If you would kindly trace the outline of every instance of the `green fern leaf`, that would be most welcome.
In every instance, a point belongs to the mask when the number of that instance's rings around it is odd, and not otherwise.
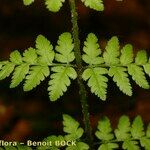
[[[126,150],[140,150],[139,145],[138,147],[138,142],[136,141],[131,141],[127,140],[123,142],[123,144],[122,148]]]
[[[103,11],[104,9],[104,7],[103,0],[81,0],[83,3],[84,1],[84,3],[86,7],[90,7],[92,9],[99,11]]]
[[[67,135],[65,135],[65,139],[68,140],[74,140],[78,139],[82,136],[84,131],[83,130],[80,126],[79,128],[79,123],[71,117],[68,115],[63,115],[63,126],[64,126],[63,130],[66,134],[67,132]]]
[[[106,48],[106,50],[103,55],[104,59],[104,61],[107,63],[105,64],[114,65],[119,63],[119,58],[118,57],[120,53],[119,52],[119,42],[117,37],[115,36],[111,38],[108,42]]]
[[[140,139],[141,146],[145,148],[145,150],[150,150],[150,139],[145,137],[144,137]]]
[[[91,92],[98,96],[99,97],[103,100],[106,100],[106,95],[107,83],[105,83],[109,80],[104,76],[102,75],[105,74],[108,72],[107,69],[103,68],[98,68],[98,67],[96,68],[89,68],[84,71],[82,77],[85,81],[88,80],[88,85],[91,89]]]
[[[82,142],[77,142],[75,146],[70,146],[65,149],[67,150],[89,150],[89,147],[86,143]]]
[[[126,45],[125,45],[121,51],[121,54],[120,61],[122,65],[127,65],[133,62],[133,49],[132,45],[128,44]]]
[[[118,127],[119,128],[115,130],[115,134],[118,140],[122,140],[129,139],[131,136],[129,132],[130,132],[130,121],[128,116],[122,116],[119,120]]]
[[[24,5],[29,5],[35,1],[33,0],[23,0]]]
[[[99,145],[101,146],[97,149],[100,150],[113,150],[117,148],[119,148],[118,144],[114,143],[109,143],[105,144]]]
[[[17,51],[13,51],[10,55],[10,61],[13,63],[18,65],[22,63],[22,57],[18,51],[16,50]]]
[[[127,71],[127,69],[122,67],[111,67],[109,70],[109,76],[113,77],[113,81],[116,82],[117,85],[121,91],[127,95],[131,96],[132,94],[132,88],[129,81],[128,76],[128,74],[124,71]]]
[[[46,5],[49,10],[50,11],[54,12],[58,12],[62,6],[62,3],[66,1],[64,0],[45,0],[45,3]]]
[[[25,63],[24,63],[21,65],[16,67],[13,74],[12,79],[10,86],[10,88],[13,88],[19,85],[20,83],[21,82],[22,82],[26,75],[29,71],[29,65]]]
[[[43,35],[39,35],[36,40],[36,42],[37,54],[40,55],[39,60],[40,63],[48,65],[51,64],[54,58],[54,54],[53,47],[50,42],[50,41],[47,40]]]
[[[128,66],[128,72],[132,77],[133,80],[141,87],[145,89],[149,89],[149,85],[147,81],[144,73],[142,68],[134,64],[132,64]]]
[[[144,130],[142,118],[139,116],[138,116],[134,119],[131,129],[131,133],[133,138],[138,139],[144,136],[145,135]]]
[[[46,66],[32,66],[29,72],[29,75],[26,76],[26,80],[23,88],[25,92],[26,91],[29,91],[36,87],[36,86],[40,84],[40,82],[44,80],[45,78],[45,77],[49,76],[50,72],[48,67]]]
[[[83,51],[87,54],[83,54],[82,58],[86,63],[91,65],[94,64],[100,64],[104,63],[104,61],[102,57],[99,57],[100,53],[101,55],[101,50],[99,46],[97,37],[94,35],[96,34],[90,33],[87,38],[85,42],[84,41],[84,46]]]
[[[141,50],[140,52],[139,50],[135,59],[135,63],[138,65],[145,65],[147,62],[147,54],[145,50]]]
[[[57,144],[56,145],[56,141],[60,141],[58,142],[64,141],[64,137],[60,135],[59,136],[55,136],[54,135],[50,136],[44,139],[43,142],[49,143],[50,142],[49,146],[48,144],[45,146],[39,146],[38,145],[37,150],[61,150],[58,148],[62,146]]]
[[[23,53],[24,58],[23,56],[23,61],[24,61],[30,64],[35,64],[37,61],[37,54],[35,50],[36,49],[30,48]]]
[[[63,93],[67,91],[67,87],[70,85],[70,81],[69,77],[73,79],[76,79],[77,75],[76,70],[75,72],[74,68],[70,67],[56,66],[58,67],[53,67],[52,70],[54,72],[51,76],[51,80],[49,81],[49,85],[48,89],[50,97],[51,102],[52,101],[55,101],[63,95]]]
[[[9,62],[4,65],[3,66],[0,71],[0,80],[2,80],[9,76],[11,76],[9,75],[13,72],[15,65],[12,63]]]
[[[58,45],[56,46],[56,50],[58,53],[57,52],[55,58],[56,60],[57,61],[63,63],[68,63],[72,62],[75,58],[73,50],[74,46],[71,34],[67,32],[65,33],[64,33],[59,36]]]
[[[111,126],[110,121],[107,117],[104,117],[101,119],[100,120],[98,123],[98,131],[96,131],[95,136],[96,134],[97,138],[103,141],[109,141],[113,139],[114,137],[115,136],[111,133],[112,131],[112,130]]]

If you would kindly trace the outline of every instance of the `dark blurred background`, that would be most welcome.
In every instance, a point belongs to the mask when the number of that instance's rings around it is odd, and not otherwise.
[[[68,91],[56,102],[50,102],[47,90],[47,83],[48,79],[35,89],[30,92],[23,92],[21,85],[14,89],[9,89],[10,78],[0,81],[0,139],[11,140],[24,141],[28,139],[40,140],[51,134],[62,134],[62,114],[65,113],[71,115],[80,121],[83,127],[82,114],[78,93],[78,86],[74,81]],[[0,54],[1,60],[8,59],[10,52],[17,49],[22,53],[27,47],[34,46],[37,35],[42,34],[45,36],[55,45],[60,34],[67,31],[71,32],[71,28],[69,6],[67,1],[58,13],[55,14],[48,11],[45,7],[43,0],[36,0],[31,6],[27,7],[23,5],[22,0],[0,0]],[[101,47],[105,46],[106,42],[111,36],[116,35],[120,38],[121,45],[129,43],[133,44],[135,53],[137,50],[146,49],[149,55],[150,43],[150,0],[125,0],[121,1],[111,0],[105,0],[105,12],[97,12],[85,7],[79,0],[78,5],[79,18],[80,36],[81,41],[83,42],[89,32],[93,32],[98,36]],[[123,114],[129,115],[132,119],[137,115],[141,115],[146,125],[150,120],[150,91],[141,89],[133,81],[132,83],[134,96],[130,97],[123,95],[110,79],[109,81],[107,101],[103,102],[89,92],[88,99],[90,106],[91,120],[94,131],[101,116],[106,115],[110,118],[114,128],[116,126],[118,118]],[[87,89],[89,91],[88,86]]]

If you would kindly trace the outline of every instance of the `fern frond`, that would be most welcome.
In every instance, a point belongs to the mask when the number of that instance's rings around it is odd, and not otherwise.
[[[31,65],[36,63],[37,61],[38,56],[37,55],[36,50],[34,48],[30,48],[23,53],[24,58],[23,56],[23,61],[30,64]]]
[[[15,65],[13,63],[9,62],[7,62],[7,63],[3,65],[0,71],[0,80],[6,79],[4,78],[11,76],[9,75],[13,72]]]
[[[33,66],[30,68],[29,75],[26,76],[26,80],[23,88],[25,92],[26,91],[30,91],[31,90],[41,83],[41,80],[42,82],[45,78],[45,77],[49,76],[50,72],[48,67],[46,66]]]
[[[64,0],[45,0],[46,7],[47,7],[49,11],[56,12],[58,12],[62,6],[62,3],[66,1]]]
[[[126,73],[127,69],[123,67],[111,67],[109,70],[108,75],[109,73],[109,76],[113,77],[113,81],[116,82],[117,85],[121,91],[127,95],[131,96],[132,94],[132,88],[130,84],[130,82],[128,78],[128,74]]]
[[[68,115],[64,114],[63,115],[63,130],[65,133],[65,135],[63,136],[60,135],[58,136],[53,135],[48,137],[43,140],[43,142],[51,142],[51,145],[41,146],[37,147],[37,150],[58,150],[62,149],[71,150],[89,150],[89,146],[86,143],[82,142],[81,136],[82,136],[84,131],[83,130],[80,126],[80,125],[75,119]],[[69,141],[69,144],[70,145],[65,144],[67,145],[63,144],[64,143],[68,143]],[[57,144],[60,143],[62,142],[62,144]],[[73,142],[73,144],[70,143],[71,142]]]
[[[91,8],[92,9],[99,11],[103,11],[104,9],[104,7],[103,0],[81,0],[85,5],[86,6]]]
[[[102,144],[99,146],[98,150],[104,150],[109,149],[107,150],[112,150],[119,147],[117,143],[114,143],[110,141],[114,139],[114,135],[113,135],[111,126],[110,121],[107,117],[103,117],[98,123],[98,125],[97,129],[98,129],[95,134],[97,138],[101,140],[102,142],[103,143],[104,141],[104,144]]]
[[[84,130],[80,127],[79,128],[79,123],[74,119],[70,116],[69,115],[65,115],[64,113],[63,118],[63,127],[64,125],[63,130],[64,132],[68,134],[66,136],[65,134],[65,139],[68,140],[75,140],[80,138],[83,134]]]
[[[132,63],[133,61],[133,56],[134,58],[133,53],[133,46],[130,44],[126,44],[128,45],[125,45],[121,51],[120,61],[122,65],[127,65]]]
[[[74,65],[68,64],[73,61],[75,57],[74,54],[73,50],[74,46],[72,38],[70,33],[67,32],[60,35],[56,49],[58,53],[57,52],[56,60],[62,63],[53,63],[54,58],[55,56],[55,52],[53,51],[53,47],[50,41],[43,36],[44,35],[39,35],[36,40],[36,48],[31,47],[24,51],[23,56],[16,50],[11,53],[9,61],[1,61],[0,64],[0,80],[4,79],[9,76],[13,72],[12,80],[9,88],[13,88],[17,86],[25,79],[25,82],[23,87],[24,91],[29,91],[31,90],[41,83],[44,79],[50,75],[50,67],[52,67],[52,71],[54,72],[51,77],[51,79],[49,83],[50,85],[48,89],[49,91],[50,97],[52,101],[57,100],[67,89],[67,88],[70,84],[70,78],[74,80],[77,76],[77,74],[73,67],[69,67]]]
[[[128,64],[128,72],[132,77],[133,80],[141,87],[145,89],[149,89],[149,85],[146,79],[145,75],[143,71],[143,67],[142,69],[141,67],[134,64],[130,64],[129,66]]]
[[[59,36],[59,39],[57,43],[58,44],[55,49],[57,49],[55,50],[59,53],[56,53],[55,60],[62,63],[68,63],[72,62],[75,58],[73,50],[74,46],[71,34],[67,32],[62,34]]]
[[[115,130],[115,134],[117,139],[119,140],[123,140],[128,139],[131,137],[130,133],[129,133],[131,128],[130,125],[130,121],[128,116],[122,116],[119,120],[118,127],[119,128]]]
[[[112,77],[113,77],[113,81],[116,82],[117,85],[121,91],[127,95],[131,96],[132,94],[132,88],[129,79],[128,74],[131,75],[133,80],[141,87],[147,89],[149,89],[149,85],[146,79],[145,73],[149,75],[150,77],[150,59],[148,62],[146,51],[142,50],[138,52],[134,60],[133,52],[133,48],[132,45],[128,44],[124,46],[121,50],[121,56],[119,50],[120,48],[118,38],[115,36],[110,39],[107,44],[105,49],[107,50],[103,52],[103,57],[98,57],[101,53],[101,51],[97,42],[98,40],[96,36],[94,34],[90,33],[88,36],[86,42],[85,40],[85,45],[83,50],[86,54],[82,54],[82,58],[89,66],[86,68],[94,68],[98,67],[109,68],[108,75]],[[100,86],[96,85],[95,84],[94,89],[98,89],[99,87]],[[92,88],[91,91],[93,93]]]
[[[22,57],[20,53],[16,50],[17,51],[13,51],[10,55],[10,61],[13,63],[18,65],[22,63]]]
[[[147,62],[147,58],[148,60],[147,55],[147,54],[145,50],[141,50],[140,52],[139,50],[135,58],[135,63],[138,65],[145,65]]]
[[[73,50],[74,46],[72,37],[70,33],[67,32],[60,35],[56,48],[57,54],[54,53],[52,44],[42,35],[39,35],[36,40],[36,48],[28,48],[23,54],[23,58],[17,50],[11,53],[9,61],[4,61],[0,62],[0,80],[1,80],[9,76],[13,71],[13,75],[10,87],[12,88],[17,86],[21,82],[25,79],[24,90],[27,91],[31,90],[38,85],[49,75],[49,67],[52,67],[52,72],[51,78],[48,89],[50,98],[53,101],[57,100],[61,96],[66,92],[67,88],[70,84],[70,78],[75,79],[77,76],[77,74],[73,67],[69,67],[74,65],[70,64],[75,58]],[[112,77],[114,81],[122,92],[130,96],[132,95],[132,90],[128,76],[128,74],[132,76],[132,78],[139,86],[149,90],[149,85],[145,77],[145,73],[150,76],[150,59],[148,62],[147,53],[143,50],[138,52],[134,60],[133,55],[133,47],[129,44],[125,45],[122,49],[120,55],[118,38],[115,36],[110,39],[107,44],[104,52],[101,57],[101,50],[98,41],[97,37],[91,32],[87,37],[83,49],[84,53],[82,57],[83,61],[88,64],[83,71],[82,77],[84,81],[88,80],[88,85],[91,89],[92,94],[93,93],[103,100],[106,100],[106,92],[108,79],[103,75],[107,74]],[[61,63],[53,63],[54,57],[56,61]],[[84,69],[84,66],[81,67]]]
[[[83,51],[86,53],[82,55],[82,58],[86,63],[91,65],[96,64],[100,64],[104,63],[104,62],[103,58],[99,56],[101,54],[101,50],[99,46],[97,36],[96,38],[95,34],[91,33],[87,36],[86,42],[85,40],[84,45]]]
[[[98,129],[95,134],[97,138],[101,140],[100,145],[98,150],[104,150],[108,149],[113,150],[117,148],[118,144],[119,142],[120,144],[118,145],[122,146],[123,149],[128,150],[140,150],[142,146],[145,150],[149,150],[150,148],[150,125],[148,125],[147,130],[145,135],[144,126],[141,116],[137,116],[133,121],[132,126],[130,123],[129,117],[125,116],[123,116],[119,118],[118,128],[113,131],[115,132],[112,132],[112,130],[110,122],[108,118],[106,117],[105,117],[99,121],[98,127],[97,127]]]
[[[36,51],[39,56],[38,61],[43,64],[50,65],[54,59],[54,53],[52,43],[51,45],[50,41],[47,40],[43,35],[39,35],[36,40],[36,46],[37,50]]]
[[[50,98],[51,101],[55,101],[62,96],[65,91],[66,93],[67,88],[71,83],[70,84],[70,79],[68,78],[75,79],[77,76],[77,74],[75,70],[73,70],[75,69],[71,67],[57,66],[58,67],[53,67],[52,70],[54,72],[51,76],[51,80],[49,81],[49,85],[48,89]]]
[[[119,52],[119,41],[117,37],[115,36],[111,38],[108,42],[106,48],[106,50],[103,55],[105,63],[111,65],[115,65],[119,63],[119,58],[118,57],[120,53]]]
[[[111,126],[110,121],[107,117],[103,117],[103,119],[102,117],[98,123],[98,125],[97,129],[98,129],[95,134],[97,138],[103,141],[111,141],[114,137],[115,136],[111,133],[112,131],[112,130]]]
[[[143,122],[141,117],[139,116],[137,116],[134,120],[132,125],[131,132],[133,138],[138,139],[144,136],[145,135],[144,130]]]
[[[20,83],[21,82],[22,82],[25,77],[26,73],[27,74],[29,70],[29,64],[27,63],[23,63],[23,59],[20,53],[16,50],[17,51],[15,51],[10,54],[10,61],[15,65],[17,65],[16,69],[15,67],[13,68],[14,72],[12,78],[11,85],[10,83],[10,88],[13,88],[19,85]],[[27,54],[28,53],[26,50],[25,54],[25,58],[28,57]],[[30,49],[29,51],[31,51]]]
[[[84,72],[85,74],[87,71],[87,79],[86,78],[83,80],[88,80],[90,78],[89,73],[92,66],[93,70],[95,68],[100,67],[105,69],[108,68],[108,75],[112,77],[113,77],[113,81],[116,82],[117,85],[122,92],[129,96],[133,95],[132,94],[132,88],[129,79],[128,75],[131,75],[133,80],[141,87],[145,89],[149,89],[149,85],[146,79],[145,73],[149,75],[150,77],[150,58],[148,62],[148,60],[146,51],[142,50],[138,52],[134,60],[133,52],[133,48],[131,44],[126,44],[121,50],[121,54],[120,52],[120,48],[118,38],[115,36],[110,39],[107,44],[104,52],[102,57],[100,57],[101,51],[97,42],[98,40],[96,36],[92,33],[91,32],[88,36],[86,42],[85,40],[83,51],[86,53],[82,55],[82,59],[89,65]],[[97,84],[95,84],[95,82],[90,85],[89,84],[90,82],[87,84],[91,87],[91,92],[95,91],[101,87]],[[102,99],[102,94],[99,94],[95,93],[97,95]],[[106,98],[103,93],[103,99],[105,100]],[[94,88],[92,90],[92,84]],[[101,74],[100,71],[99,74]]]
[[[10,88],[13,88],[19,85],[23,80],[23,78],[24,80],[26,75],[29,71],[29,64],[25,63],[22,64],[16,67],[13,74],[12,79],[10,86]]]
[[[35,1],[33,0],[23,0],[24,5],[29,5]]]
[[[84,71],[82,77],[85,81],[88,80],[88,85],[91,89],[91,92],[98,96],[99,97],[103,100],[106,100],[106,95],[107,83],[108,79],[103,75],[106,74],[108,72],[107,69],[98,67],[96,68],[89,68]]]

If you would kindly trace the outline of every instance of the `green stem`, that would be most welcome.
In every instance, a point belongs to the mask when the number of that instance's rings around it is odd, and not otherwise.
[[[71,14],[73,29],[74,48],[75,55],[77,68],[78,79],[77,77],[79,88],[80,100],[82,107],[82,111],[84,120],[85,130],[86,135],[88,144],[92,147],[93,142],[92,131],[90,120],[90,116],[88,108],[89,107],[87,101],[87,95],[86,91],[82,78],[83,69],[82,62],[82,58],[80,50],[80,46],[79,33],[78,23],[77,22],[78,18],[78,14],[76,10],[76,5],[75,0],[69,0],[71,10]]]
[[[80,44],[79,33],[79,29],[77,21],[78,19],[78,14],[76,10],[76,7],[75,0],[69,0],[70,4],[71,12],[71,16],[72,20],[70,21],[72,21],[73,29],[73,35],[74,41],[75,45],[74,43],[75,54],[76,62],[78,67],[81,68],[82,68],[82,59],[80,49]]]

